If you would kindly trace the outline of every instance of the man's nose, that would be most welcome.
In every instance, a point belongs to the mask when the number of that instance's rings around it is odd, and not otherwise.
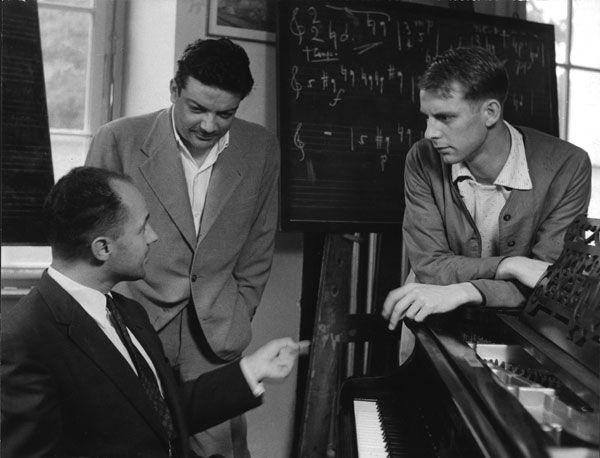
[[[150,224],[148,224],[147,231],[147,244],[149,245],[153,243],[158,240],[158,236]]]
[[[205,114],[202,119],[201,123],[201,127],[204,132],[211,133],[216,131],[217,129],[216,115],[211,113],[205,113]]]
[[[434,120],[427,120],[427,124],[424,136],[428,139],[432,140],[440,137],[440,133],[437,124]]]

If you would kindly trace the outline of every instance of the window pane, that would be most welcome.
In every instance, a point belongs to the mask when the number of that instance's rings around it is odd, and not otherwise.
[[[597,47],[600,42],[600,1],[596,0],[574,0],[573,5],[573,27],[572,38],[571,63],[575,65],[580,65],[590,67],[600,68],[600,52]]]
[[[85,116],[86,89],[90,33],[91,29],[91,14],[82,12],[60,10],[40,7],[39,10],[41,38],[49,119],[50,128],[84,130],[86,121]]]
[[[569,141],[579,146],[587,151],[594,165],[600,166],[600,129],[598,129],[598,121],[595,113],[600,112],[600,72],[596,72],[580,70],[571,70],[570,79],[569,124]]]
[[[566,49],[568,34],[568,24],[567,20],[568,8],[568,0],[528,0],[526,5],[527,19],[531,21],[546,23],[550,23],[555,25],[555,50],[557,63],[566,63]]]
[[[564,67],[556,66],[557,82],[557,91],[558,105],[559,127],[559,134],[560,138],[565,138],[566,119],[566,81],[567,73]]]
[[[86,135],[64,135],[51,133],[51,141],[52,159],[55,182],[73,168],[84,165],[86,154],[90,143],[91,137]]]
[[[79,7],[84,7],[89,8],[93,7],[94,0],[38,0],[38,3],[41,4],[48,3],[46,4],[65,5]],[[101,0],[104,1],[106,0]]]

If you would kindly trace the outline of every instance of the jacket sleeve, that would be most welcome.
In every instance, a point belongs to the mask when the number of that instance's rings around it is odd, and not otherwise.
[[[278,204],[279,154],[278,142],[274,136],[269,135],[265,146],[267,153],[264,172],[261,182],[258,200],[258,210],[247,238],[241,250],[233,271],[233,275],[237,284],[236,308],[242,303],[252,318],[260,301],[269,276],[273,257],[275,233],[277,228]]]
[[[550,192],[558,192],[562,194],[557,204],[539,226],[531,252],[531,257],[552,263],[556,261],[562,252],[566,230],[572,221],[581,214],[587,214],[591,193],[591,163],[588,155],[582,150],[571,145],[571,151],[564,155],[569,157],[562,165],[561,169],[555,175],[569,177],[566,187],[552,187]]]
[[[256,397],[252,392],[241,370],[239,360],[203,374],[194,380],[185,382],[181,385],[181,390],[187,423],[190,433],[197,433],[243,413],[262,404],[262,397]]]
[[[123,174],[123,165],[120,157],[118,153],[118,148],[115,136],[109,124],[101,127],[97,133],[92,139],[85,161],[85,165],[102,168]]]
[[[63,426],[58,391],[49,370],[44,364],[35,343],[31,343],[35,337],[35,331],[30,339],[18,338],[11,333],[3,330],[1,370],[1,388],[2,433],[1,448],[2,456],[6,458],[17,457],[65,456],[60,447]]]
[[[519,306],[525,302],[524,287],[512,281],[494,280],[497,268],[504,256],[477,258],[454,254],[448,243],[442,214],[433,196],[432,177],[424,170],[432,164],[424,164],[419,152],[418,145],[414,145],[408,155],[405,168],[405,210],[403,232],[409,260],[418,281],[427,284],[447,285],[470,281],[482,294],[485,304],[489,306]],[[431,170],[431,174],[440,173],[435,179],[443,180],[441,171]],[[452,199],[451,195],[445,198]]]

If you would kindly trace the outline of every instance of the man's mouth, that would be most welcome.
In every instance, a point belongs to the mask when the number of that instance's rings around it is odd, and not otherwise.
[[[193,132],[194,136],[198,139],[202,141],[210,141],[214,139],[216,135],[214,134],[204,134],[196,132]]]

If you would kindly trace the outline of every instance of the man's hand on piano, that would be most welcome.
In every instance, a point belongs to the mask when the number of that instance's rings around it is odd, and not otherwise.
[[[547,269],[551,264],[547,262],[521,256],[515,256],[513,257],[507,257],[501,261],[497,268],[495,278],[499,280],[507,280],[516,279],[524,285],[529,287],[534,288],[538,281],[545,273]]]
[[[483,301],[481,294],[471,283],[462,283],[444,286],[414,283],[408,283],[401,287],[390,291],[384,303],[382,314],[385,319],[389,320],[389,329],[394,330],[401,319],[408,318],[420,322],[432,314],[448,312],[464,304],[477,304]]]

